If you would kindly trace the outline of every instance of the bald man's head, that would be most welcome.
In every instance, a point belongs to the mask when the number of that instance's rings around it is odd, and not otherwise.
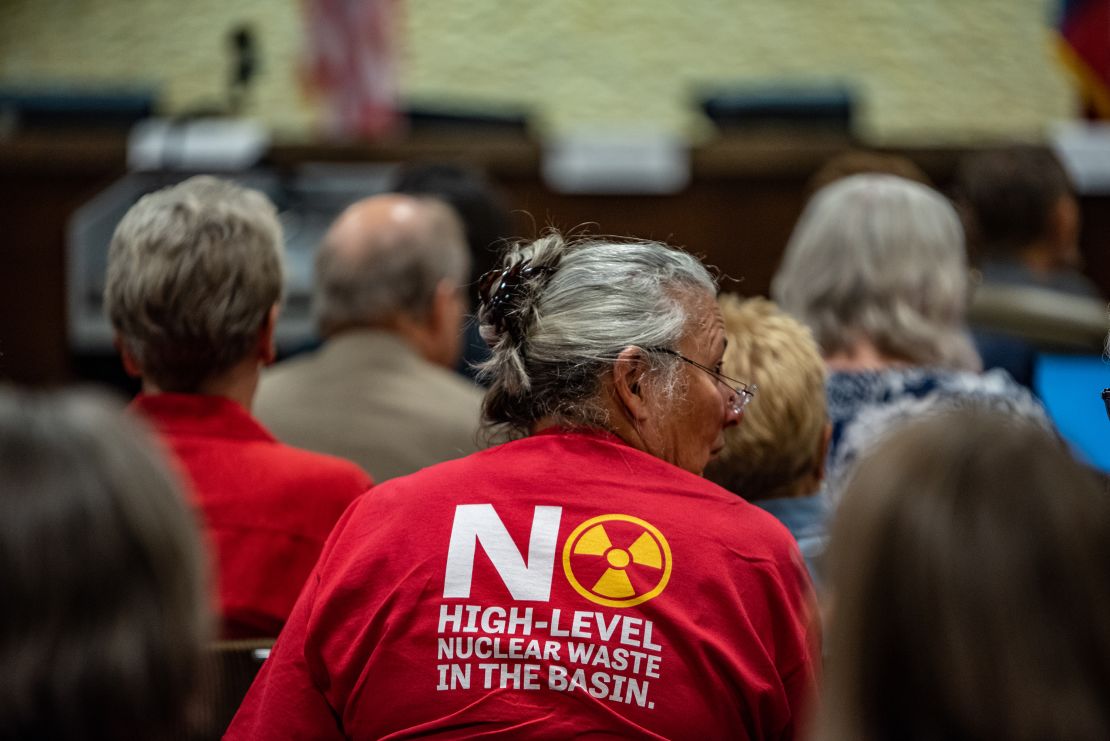
[[[389,194],[364,199],[347,208],[331,226],[318,253],[316,263],[314,304],[321,332],[325,337],[351,327],[382,327],[392,325],[399,316],[422,317],[430,310],[438,287],[446,280],[458,289],[466,282],[469,271],[469,257],[463,225],[450,207],[436,200]]]

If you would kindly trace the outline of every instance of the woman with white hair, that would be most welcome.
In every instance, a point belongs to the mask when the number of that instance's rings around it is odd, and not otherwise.
[[[791,535],[768,514],[702,478],[705,465],[724,446],[723,430],[738,423],[753,390],[720,373],[726,338],[713,279],[695,257],[657,242],[572,241],[553,234],[513,248],[482,284],[481,330],[493,353],[481,370],[491,383],[484,407],[486,422],[510,442],[385,483],[346,512],[227,737],[232,739],[288,737],[330,739],[429,736],[507,738],[633,737],[670,738],[794,738],[813,684],[817,640],[811,632],[811,588]]]
[[[777,303],[811,327],[827,364],[828,413],[834,429],[828,459],[828,490],[835,499],[852,460],[877,437],[871,419],[882,417],[885,428],[925,404],[957,404],[973,399],[1044,421],[1044,415],[1036,401],[1003,371],[980,372],[981,364],[964,322],[969,296],[969,272],[963,232],[957,213],[943,196],[925,185],[888,175],[858,175],[838,180],[818,191],[807,206],[787,246],[782,263],[771,287]]]

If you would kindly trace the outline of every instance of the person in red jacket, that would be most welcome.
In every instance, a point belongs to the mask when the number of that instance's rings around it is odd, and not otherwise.
[[[281,229],[273,205],[262,194],[216,178],[201,176],[145,196],[129,210],[117,227],[110,246],[104,299],[126,370],[142,379],[142,392],[131,406],[154,426],[175,459],[199,511],[216,570],[223,636],[233,638],[274,636],[279,632],[316,560],[330,530],[348,505],[372,484],[368,475],[353,463],[281,445],[249,414],[261,367],[274,359],[274,332],[282,284]]]
[[[484,281],[479,321],[493,354],[481,370],[492,383],[483,407],[487,423],[510,442],[383,483],[346,513],[331,537],[282,634],[229,729],[227,739],[469,737],[510,738],[627,737],[788,739],[797,736],[814,684],[819,653],[809,580],[793,538],[774,518],[701,477],[705,465],[724,446],[723,430],[739,422],[753,390],[719,372],[726,341],[713,280],[697,259],[656,242],[571,241],[554,234],[510,249],[503,266]]]

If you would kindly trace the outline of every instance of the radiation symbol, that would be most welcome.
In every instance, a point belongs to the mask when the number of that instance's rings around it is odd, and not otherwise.
[[[613,607],[630,607],[652,599],[663,591],[670,577],[672,564],[669,545],[659,530],[644,520],[629,515],[611,514],[593,518],[579,525],[568,537],[563,550],[563,567],[569,582],[578,593],[596,603]]]

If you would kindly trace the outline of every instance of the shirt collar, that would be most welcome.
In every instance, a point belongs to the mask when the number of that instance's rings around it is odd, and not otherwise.
[[[128,408],[144,416],[163,434],[198,434],[211,437],[260,440],[275,442],[275,438],[239,404],[225,397],[196,394],[162,393],[151,395],[140,393]]]
[[[535,437],[549,435],[586,437],[630,447],[628,443],[612,432],[598,428],[584,427],[568,427],[560,425],[553,425],[528,436]]]
[[[340,333],[326,340],[320,349],[321,358],[340,359],[343,365],[359,364],[380,367],[405,367],[422,360],[414,349],[398,335],[387,331],[369,328],[355,328]]]

